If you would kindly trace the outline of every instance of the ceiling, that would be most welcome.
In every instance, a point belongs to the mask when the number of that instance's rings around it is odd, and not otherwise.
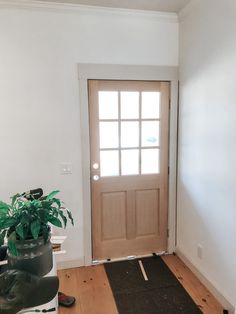
[[[143,10],[162,11],[169,12],[179,12],[184,6],[188,4],[191,0],[39,0],[42,2],[54,2],[59,3],[78,4],[107,7],[118,8],[134,9]]]

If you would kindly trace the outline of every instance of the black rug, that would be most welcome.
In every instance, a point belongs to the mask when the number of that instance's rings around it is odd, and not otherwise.
[[[177,314],[197,314],[202,313],[194,302],[179,282],[160,257],[154,256],[153,257],[143,258],[141,259],[149,281],[145,281],[139,265],[138,260],[133,260],[109,263],[104,264],[105,268],[113,293],[117,306],[119,314]]]

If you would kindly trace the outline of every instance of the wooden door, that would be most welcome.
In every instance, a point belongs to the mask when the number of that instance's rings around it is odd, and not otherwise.
[[[135,81],[119,81],[89,80],[89,100],[91,167],[92,215],[92,234],[93,260],[109,259],[134,255],[142,255],[154,252],[167,251],[167,215],[168,183],[168,143],[169,101],[169,82]]]

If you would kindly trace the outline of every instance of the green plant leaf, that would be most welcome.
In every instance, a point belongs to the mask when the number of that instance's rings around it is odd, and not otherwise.
[[[58,218],[51,216],[50,216],[48,220],[49,222],[58,227],[62,228],[62,223],[61,222]]]
[[[36,220],[32,222],[30,228],[32,235],[34,239],[37,239],[40,231],[41,225],[39,221],[37,220]]]
[[[6,218],[2,224],[1,227],[3,229],[11,227],[16,225],[17,221],[15,218],[11,217],[6,217]]]
[[[67,223],[67,219],[62,210],[59,210],[59,214],[62,219],[64,223],[64,228],[66,228]]]
[[[39,218],[42,222],[46,222],[46,217],[47,219],[46,214],[46,210],[44,208],[40,208],[37,210],[37,214]]]
[[[35,199],[31,201],[31,203],[36,209],[41,207],[41,201],[37,200],[39,199]]]
[[[61,207],[61,201],[59,199],[55,198],[53,198],[52,201],[57,204],[59,210]]]
[[[21,214],[21,218],[20,222],[24,225],[29,225],[30,221],[30,215],[28,211],[27,210],[23,210]]]
[[[46,200],[50,200],[53,199],[56,194],[59,193],[59,190],[55,190],[57,191],[53,191],[47,195]]]
[[[10,206],[7,204],[1,201],[0,202],[0,215],[1,213],[5,214],[9,212]]]
[[[24,239],[25,237],[24,231],[24,227],[22,223],[19,223],[16,227],[16,233],[21,237],[19,238]]]
[[[74,226],[74,220],[70,211],[67,207],[66,209],[67,213],[72,225]]]
[[[20,194],[18,193],[11,197],[12,200],[11,205],[13,206],[16,201],[19,196],[20,198]]]
[[[16,247],[16,232],[14,232],[16,231],[12,232],[8,238],[8,246],[9,250],[13,255],[17,256],[18,254]]]
[[[49,200],[44,200],[40,202],[42,203],[41,204],[42,208],[46,209],[50,209],[51,203],[51,201]]]

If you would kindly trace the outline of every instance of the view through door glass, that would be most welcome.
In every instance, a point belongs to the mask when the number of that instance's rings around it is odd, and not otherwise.
[[[159,120],[160,92],[156,91],[139,92],[135,91],[99,91],[98,95],[99,117],[99,138],[101,177],[108,176],[134,175],[159,173]]]
[[[103,81],[93,80],[89,82],[89,98],[91,155],[92,193],[93,259],[100,259],[155,252],[166,249],[167,210],[168,126],[169,91],[169,82]]]

